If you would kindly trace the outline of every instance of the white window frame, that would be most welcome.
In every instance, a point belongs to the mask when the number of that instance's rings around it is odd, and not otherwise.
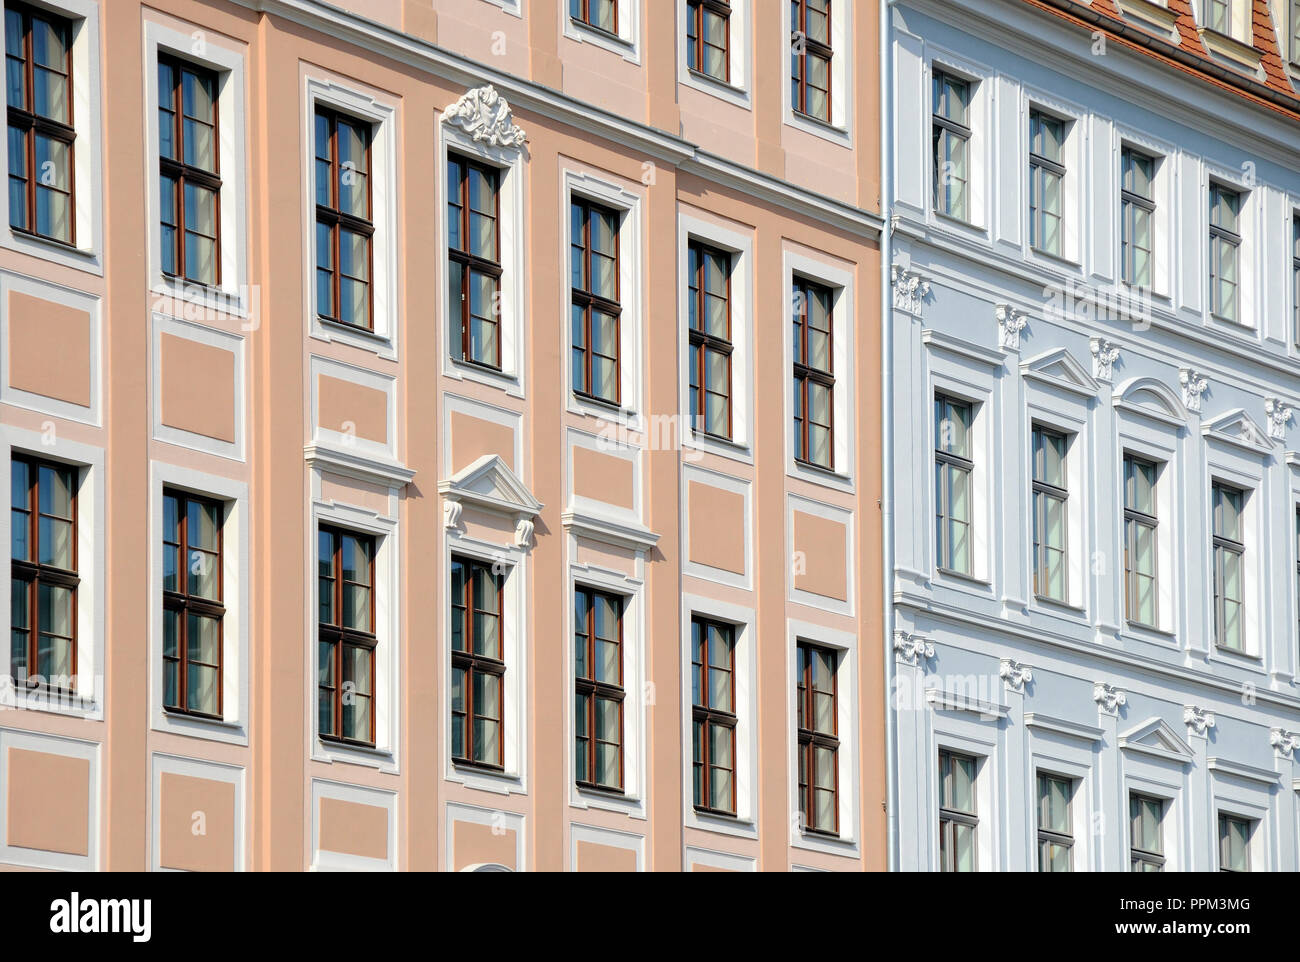
[[[719,80],[701,72],[692,72],[688,66],[686,28],[689,12],[687,0],[677,0],[678,24],[677,28],[678,42],[678,83],[718,98],[747,110],[752,110],[750,52],[752,48],[752,33],[751,0],[730,0],[731,10],[729,25],[728,65],[730,82]]]
[[[1023,589],[1032,609],[1050,615],[1084,618],[1090,608],[1090,562],[1095,546],[1088,510],[1092,494],[1090,482],[1092,475],[1089,405],[1079,398],[1025,379],[1024,446],[1022,460],[1028,514],[1025,518],[1021,542],[1025,557],[1026,582]],[[1034,592],[1033,583],[1036,561],[1033,556],[1032,504],[1033,468],[1032,436],[1035,427],[1066,436],[1067,444],[1065,459],[1067,532],[1066,540],[1067,594],[1066,600],[1049,599]]]
[[[977,764],[974,781],[976,828],[976,873],[1002,870],[1002,820],[994,814],[1001,812],[1002,789],[998,782],[998,742],[986,723],[974,720],[982,716],[945,708],[931,702],[929,706],[932,725],[925,765],[927,793],[926,817],[929,822],[926,836],[932,840],[927,871],[937,872],[941,870],[939,819],[942,787],[940,779],[940,753],[945,751],[974,758]],[[1028,798],[1037,797],[1032,793],[1025,793]]]
[[[377,768],[388,773],[398,773],[402,722],[401,685],[401,587],[402,583],[400,534],[396,513],[385,517],[363,509],[321,501],[317,493],[310,507],[306,551],[307,606],[306,701],[309,758],[319,762],[343,762]],[[374,749],[331,742],[320,738],[317,709],[319,588],[317,575],[318,531],[323,524],[375,537],[374,584],[376,650],[373,692],[375,712]]]
[[[788,776],[788,803],[791,822],[790,843],[792,847],[834,855],[859,857],[861,840],[859,835],[861,812],[859,725],[859,639],[855,633],[788,618],[786,623]],[[831,837],[804,830],[799,823],[798,732],[797,682],[798,674],[798,647],[803,642],[836,651],[838,749],[837,753],[838,785],[837,797],[839,837]]]
[[[1094,812],[1092,771],[1094,743],[1037,727],[1029,727],[1029,786],[1028,827],[1030,842],[1028,871],[1038,871],[1039,800],[1037,793],[1037,776],[1042,773],[1070,779],[1074,782],[1070,818],[1073,838],[1071,871],[1076,872],[1092,871],[1097,868],[1100,855],[1094,835]]]
[[[233,41],[197,25],[188,34],[154,21],[145,21],[145,114],[150,290],[156,300],[164,298],[187,303],[202,311],[213,311],[251,320],[260,300],[250,286],[247,182],[249,159],[247,154],[245,119],[249,113],[246,92],[246,68],[242,48]],[[162,273],[159,166],[159,127],[158,58],[162,52],[216,73],[218,80],[218,133],[221,164],[221,283],[212,290]]]
[[[991,222],[992,166],[987,159],[991,156],[989,135],[993,128],[991,89],[995,74],[988,68],[973,63],[944,50],[927,58],[922,79],[922,97],[925,121],[921,126],[921,151],[926,174],[922,189],[927,222],[940,228],[968,233],[987,241]],[[971,92],[969,115],[971,134],[968,157],[970,174],[968,181],[969,201],[969,221],[938,213],[933,202],[934,164],[932,137],[934,109],[933,94],[933,79],[936,70],[969,83]]]
[[[682,695],[683,807],[686,828],[752,839],[758,838],[758,742],[757,621],[754,609],[698,595],[684,594],[682,598]],[[735,748],[736,812],[734,817],[697,812],[694,807],[693,768],[691,665],[692,620],[696,616],[732,625],[734,629],[735,675]]]
[[[1122,782],[1122,809],[1118,816],[1123,827],[1123,871],[1131,872],[1132,846],[1132,834],[1130,808],[1132,794],[1138,794],[1163,800],[1164,806],[1161,821],[1161,839],[1166,873],[1188,870],[1186,815],[1183,810],[1189,803],[1183,796],[1185,772],[1183,763],[1152,758],[1135,751],[1121,748]]]
[[[1201,472],[1201,510],[1203,518],[1205,563],[1202,567],[1202,594],[1205,606],[1205,645],[1210,661],[1264,673],[1271,659],[1268,631],[1271,613],[1270,595],[1272,586],[1265,562],[1269,542],[1265,527],[1269,520],[1267,508],[1271,501],[1270,472],[1263,462],[1263,457],[1232,450],[1212,435],[1206,437],[1206,459]],[[1219,482],[1240,489],[1243,495],[1242,513],[1244,602],[1243,648],[1240,653],[1222,648],[1214,637],[1213,532],[1212,486]]]
[[[439,143],[438,149],[441,205],[439,220],[439,276],[442,280],[436,313],[442,319],[438,340],[442,344],[442,373],[449,378],[473,381],[502,389],[510,396],[522,399],[525,395],[526,360],[525,353],[528,299],[527,278],[527,197],[526,156],[523,147],[494,146],[476,140],[445,120],[445,112],[438,123]],[[498,170],[500,211],[498,227],[502,274],[499,290],[501,310],[499,334],[501,341],[501,371],[497,372],[453,358],[446,290],[449,276],[449,226],[447,208],[447,170],[449,158],[453,154]]]
[[[1127,285],[1123,278],[1122,156],[1123,150],[1132,150],[1151,158],[1153,162],[1152,198],[1155,206],[1152,218],[1152,249],[1151,286],[1148,293],[1165,301],[1172,297],[1174,282],[1173,265],[1177,264],[1173,220],[1173,213],[1177,204],[1175,185],[1176,150],[1173,146],[1153,139],[1135,129],[1117,124],[1114,130],[1114,149],[1113,158],[1116,228],[1114,236],[1113,273],[1117,285],[1134,293],[1141,289]]]
[[[754,387],[753,348],[756,313],[754,299],[753,236],[683,211],[678,215],[679,337],[679,358],[680,437],[682,446],[753,464]],[[730,254],[732,261],[730,296],[732,352],[731,357],[731,440],[727,441],[702,432],[695,432],[690,404],[689,369],[689,245],[696,241]]]
[[[781,9],[782,29],[779,35],[782,68],[785,78],[782,83],[784,123],[788,126],[844,147],[853,147],[854,117],[856,106],[854,102],[855,62],[853,11],[854,4],[846,0],[831,0],[831,46],[833,53],[830,68],[831,96],[831,115],[829,124],[809,118],[794,110],[789,80],[793,30],[789,3],[783,3]]]
[[[1258,237],[1263,215],[1261,209],[1261,186],[1246,184],[1240,171],[1206,161],[1203,166],[1197,202],[1199,207],[1196,217],[1200,237],[1198,248],[1202,260],[1200,286],[1204,301],[1203,322],[1216,332],[1256,342],[1262,338],[1264,306],[1262,281],[1257,268],[1261,261]],[[1236,321],[1219,318],[1212,313],[1212,304],[1209,193],[1215,182],[1240,194],[1238,264],[1238,317]],[[1289,266],[1291,258],[1286,256],[1282,261]],[[1289,253],[1289,243],[1284,249]]]
[[[1218,831],[1218,818],[1222,814],[1253,822],[1253,827],[1248,845],[1250,872],[1272,872],[1279,868],[1272,859],[1273,842],[1269,815],[1272,807],[1269,786],[1229,771],[1211,769],[1210,776],[1211,780],[1213,849],[1212,869],[1217,871],[1221,867]]]
[[[1177,647],[1181,636],[1184,610],[1181,589],[1186,568],[1185,558],[1176,541],[1177,520],[1182,514],[1182,481],[1185,476],[1179,442],[1179,431],[1153,422],[1149,424],[1126,411],[1118,410],[1116,418],[1115,461],[1117,471],[1110,488],[1114,498],[1115,542],[1119,547],[1118,557],[1122,560],[1125,541],[1124,459],[1128,454],[1153,464],[1157,471],[1154,494],[1156,511],[1156,577],[1157,625],[1148,626],[1129,621],[1127,617],[1127,583],[1122,561],[1114,566],[1112,585],[1117,597],[1116,615],[1121,635],[1167,647]]]
[[[563,37],[579,43],[589,43],[603,50],[615,53],[631,64],[641,65],[640,32],[641,5],[640,0],[616,0],[618,29],[617,35],[611,35],[572,18],[569,11],[569,0],[561,0],[559,7]]]
[[[45,8],[71,22],[72,85],[71,102],[76,137],[73,166],[74,181],[77,186],[75,205],[75,247],[17,232],[10,227],[8,191],[1,192],[0,207],[3,229],[0,233],[0,247],[96,275],[103,276],[103,114],[101,88],[102,73],[99,4],[93,0],[41,0],[36,6]],[[8,171],[8,137],[0,147],[0,158]],[[0,36],[4,31],[4,24],[0,21]]]
[[[1061,100],[1044,91],[1027,88],[1022,90],[1020,126],[1017,141],[1020,145],[1022,203],[1020,214],[1026,261],[1060,272],[1080,272],[1084,265],[1084,240],[1086,179],[1089,175],[1089,160],[1087,154],[1087,110]],[[1034,249],[1030,241],[1030,116],[1034,111],[1061,121],[1064,129],[1062,160],[1065,169],[1061,189],[1062,242],[1060,255],[1054,255]]]
[[[788,326],[792,321],[794,279],[797,274],[831,290],[833,298],[832,333],[832,372],[835,379],[833,402],[833,469],[829,470],[802,464],[795,459],[793,421],[794,402],[793,371],[793,346],[788,335],[783,338],[785,416],[784,427],[787,476],[848,493],[854,493],[857,434],[856,384],[857,380],[855,272],[849,267],[814,258],[800,250],[787,248],[783,251],[784,323]]]
[[[247,483],[154,460],[150,462],[149,567],[150,626],[149,631],[150,722],[152,730],[246,746],[248,742],[249,703],[250,567],[250,506]],[[163,703],[163,532],[164,489],[175,489],[220,502],[223,508],[222,535],[223,603],[226,611],[222,621],[222,718],[217,720],[167,712]]]
[[[643,258],[643,212],[644,190],[634,192],[629,185],[619,185],[612,177],[567,167],[561,170],[562,207],[560,220],[561,266],[561,353],[566,403],[568,412],[635,430],[642,420],[645,407],[642,371],[644,359],[643,318],[645,272]],[[621,214],[619,230],[620,316],[619,372],[621,401],[618,408],[590,401],[575,394],[572,373],[572,343],[570,317],[572,299],[571,276],[571,204],[576,198],[591,201]]]
[[[304,75],[302,124],[303,248],[304,303],[309,311],[310,337],[321,341],[343,343],[393,361],[397,358],[399,336],[400,298],[399,261],[401,249],[397,199],[401,189],[397,165],[397,105],[384,93],[316,68]],[[372,238],[373,331],[351,330],[345,325],[321,320],[318,314],[315,277],[316,167],[314,160],[315,115],[318,104],[372,124],[370,169],[374,234]]]
[[[0,424],[0,449],[7,463],[0,481],[0,495],[11,504],[11,474],[7,465],[15,453],[66,464],[78,470],[77,511],[78,566],[77,613],[77,660],[76,693],[61,697],[38,692],[30,693],[14,687],[11,655],[7,645],[0,652],[0,708],[11,707],[55,713],[99,721],[104,719],[106,682],[105,615],[106,587],[106,556],[105,449],[66,439],[53,421],[46,421],[40,434],[10,425]],[[0,576],[7,588],[12,578],[11,551],[5,550],[0,558]],[[11,511],[0,518],[0,540],[10,545]],[[0,618],[9,619],[11,600],[8,590],[0,598]]]

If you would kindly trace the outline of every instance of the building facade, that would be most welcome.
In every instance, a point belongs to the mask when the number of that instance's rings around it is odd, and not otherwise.
[[[884,868],[886,828],[881,500],[880,10],[875,2],[806,0],[763,20],[757,0],[163,0],[14,0],[5,3],[10,178],[0,239],[0,431],[9,461],[6,688],[0,720],[0,866],[79,869],[764,870]]]
[[[891,743],[896,754],[896,865],[912,870],[1296,870],[1300,865],[1295,752],[1300,716],[1297,556],[1300,461],[1294,412],[1300,392],[1300,289],[1295,259],[1300,228],[1298,13],[1293,3],[1173,0],[905,0],[890,5],[887,44],[889,96],[887,167],[893,306],[885,368],[889,386],[887,502],[892,500]]]

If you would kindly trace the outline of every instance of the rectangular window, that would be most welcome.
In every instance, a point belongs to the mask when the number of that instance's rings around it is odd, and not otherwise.
[[[1289,57],[1293,63],[1300,63],[1300,0],[1290,0],[1289,6],[1290,12],[1289,22],[1290,26]]]
[[[495,769],[502,769],[504,753],[503,685],[505,670],[503,647],[503,602],[504,574],[495,573],[493,564],[453,557],[451,564],[451,639],[452,661],[451,724],[451,753],[454,760]]]
[[[940,798],[939,827],[941,872],[972,872],[976,870],[976,833],[978,825],[975,797],[975,783],[977,760],[973,757],[941,750],[939,756]]]
[[[618,35],[618,0],[569,0],[569,14],[571,19],[610,34]]]
[[[218,80],[216,74],[175,58],[160,56],[158,63],[162,272],[186,281],[212,287],[220,284],[220,198],[221,188],[218,123]]]
[[[71,693],[76,690],[78,570],[77,507],[78,471],[70,466],[15,455],[11,462],[11,673],[16,685]]]
[[[221,719],[223,699],[222,660],[224,626],[222,529],[224,510],[219,502],[168,489],[163,495],[163,705],[169,711]]]
[[[831,0],[791,0],[792,57],[791,62],[791,103],[794,111],[828,124],[831,117],[831,62],[833,55],[831,43]]]
[[[797,726],[799,765],[799,811],[806,831],[838,836],[838,654],[830,649],[801,642],[798,646],[797,685]]]
[[[574,629],[575,673],[575,773],[578,786],[622,793],[623,789],[623,744],[625,691],[623,685],[623,599],[619,596],[581,587],[575,590]]]
[[[1068,494],[1066,486],[1065,459],[1069,443],[1066,436],[1035,426],[1032,435],[1033,480],[1032,484],[1033,512],[1034,588],[1038,596],[1062,602],[1068,601],[1067,568],[1067,506]]]
[[[1212,487],[1215,640],[1219,647],[1238,652],[1244,651],[1243,625],[1244,593],[1244,555],[1243,510],[1245,495],[1241,490],[1215,482]]]
[[[318,631],[318,704],[320,736],[325,739],[373,747],[375,726],[374,686],[376,637],[375,632],[374,570],[375,538],[321,525],[318,535],[319,626]]]
[[[1230,0],[1207,0],[1206,10],[1207,14],[1207,25],[1209,29],[1225,34],[1231,34],[1232,12]]]
[[[316,210],[316,251],[317,313],[321,319],[373,331],[373,224],[371,170],[372,124],[323,107],[316,107],[314,135]]]
[[[1135,872],[1163,872],[1166,860],[1163,852],[1162,823],[1165,812],[1165,802],[1160,799],[1134,793],[1130,797],[1130,827],[1131,870]]]
[[[1072,851],[1074,843],[1071,810],[1074,787],[1074,780],[1040,772],[1037,777],[1039,802],[1038,821],[1039,872],[1072,872]]]
[[[734,626],[694,616],[691,627],[692,739],[693,747],[693,796],[695,810],[732,816],[736,813],[736,763],[735,634]]]
[[[729,254],[693,241],[689,244],[689,388],[693,430],[726,439],[732,436],[732,387],[731,280],[732,258]]]
[[[1124,457],[1124,494],[1126,617],[1129,621],[1149,627],[1157,627],[1157,527],[1155,492],[1157,466],[1127,453]]]
[[[971,573],[970,531],[971,525],[971,480],[973,469],[971,437],[972,406],[937,394],[934,401],[935,433],[936,559],[939,568],[967,575]]]
[[[687,53],[688,69],[725,83],[730,81],[729,51],[731,6],[728,0],[687,0]]]
[[[1150,157],[1129,148],[1123,148],[1121,160],[1121,236],[1122,278],[1128,285],[1144,289],[1151,288],[1152,271],[1153,229],[1155,205],[1153,191],[1155,161]]]
[[[1220,813],[1218,817],[1219,839],[1219,868],[1221,872],[1250,872],[1250,855],[1249,844],[1255,825],[1253,820]]]
[[[581,396],[613,405],[621,404],[620,363],[619,359],[621,306],[620,300],[619,213],[585,200],[575,199],[571,206],[571,274],[572,378],[574,391]]]
[[[793,336],[794,352],[794,447],[796,460],[828,469],[834,469],[833,397],[835,386],[833,367],[833,294],[830,289],[797,276],[793,281],[794,301]]]
[[[1216,316],[1235,323],[1239,316],[1239,260],[1241,240],[1240,225],[1241,193],[1216,184],[1210,184],[1209,211],[1211,311]]]
[[[501,317],[499,293],[502,275],[499,228],[500,222],[499,170],[451,154],[448,159],[448,226],[449,248],[448,305],[451,351],[454,358],[497,370],[501,370]]]
[[[1293,309],[1293,337],[1297,346],[1300,347],[1300,215],[1293,216],[1292,229],[1292,240],[1293,258],[1292,267]]]
[[[6,73],[8,120],[9,191],[10,225],[13,229],[71,245],[75,243],[73,88],[70,23],[42,9],[9,3],[5,9]]]
[[[972,134],[969,117],[971,86],[968,82],[937,70],[933,73],[932,92],[932,132],[934,175],[933,200],[935,210],[939,213],[965,221],[969,219],[970,143]]]
[[[1034,109],[1030,115],[1030,225],[1029,230],[1030,244],[1035,250],[1057,256],[1062,255],[1062,189],[1066,170],[1063,160],[1065,122]]]

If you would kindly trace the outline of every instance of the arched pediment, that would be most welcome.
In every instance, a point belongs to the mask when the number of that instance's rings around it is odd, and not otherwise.
[[[1113,395],[1113,403],[1117,409],[1133,414],[1144,416],[1168,425],[1182,427],[1186,426],[1186,411],[1179,396],[1164,383],[1153,377],[1138,377],[1125,382]]]

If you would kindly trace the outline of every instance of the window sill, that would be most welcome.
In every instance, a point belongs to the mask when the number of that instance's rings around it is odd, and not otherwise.
[[[992,582],[974,575],[939,566],[937,566],[935,571],[940,577],[954,579],[967,584],[992,589]]]
[[[600,48],[615,54],[632,63],[639,63],[637,47],[634,41],[623,36],[570,17],[566,17],[564,33],[566,37],[579,43],[591,43]]]
[[[102,272],[102,260],[100,251],[92,248],[75,246],[10,227],[8,239],[4,246],[11,250],[63,264],[77,270],[83,270],[98,274]]]
[[[799,130],[849,149],[852,149],[852,139],[848,129],[801,112],[790,106],[787,118],[787,124]]]
[[[691,88],[726,101],[746,110],[750,109],[750,97],[747,89],[729,80],[721,80],[710,75],[687,67],[681,81]]]
[[[372,329],[368,329],[317,315],[317,322],[322,328],[329,331],[342,332],[383,343],[388,343],[388,338],[383,335],[375,333]]]
[[[1034,598],[1036,604],[1044,606],[1050,610],[1055,610],[1062,614],[1066,613],[1078,616],[1086,616],[1086,609],[1066,601],[1035,593]]]
[[[23,240],[47,246],[62,253],[74,255],[80,254],[90,256],[87,251],[72,243],[59,240],[11,226],[11,230],[14,236]]]
[[[316,749],[313,753],[313,760],[329,763],[342,763],[362,765],[379,769],[386,772],[396,772],[397,768],[394,753],[389,749],[349,743],[324,736],[316,735]]]
[[[1058,254],[1028,244],[1028,251],[1032,259],[1040,259],[1046,262],[1048,266],[1052,266],[1062,269],[1068,269],[1073,272],[1078,272],[1082,270],[1081,262],[1073,260],[1063,254]]]
[[[1263,662],[1263,656],[1252,653],[1227,647],[1214,643],[1212,650],[1213,653],[1225,658],[1235,660],[1239,659],[1247,663],[1251,666],[1262,666]]]
[[[937,222],[944,226],[959,229],[966,232],[974,232],[983,236],[987,234],[987,229],[969,220],[931,207],[932,213]]]

